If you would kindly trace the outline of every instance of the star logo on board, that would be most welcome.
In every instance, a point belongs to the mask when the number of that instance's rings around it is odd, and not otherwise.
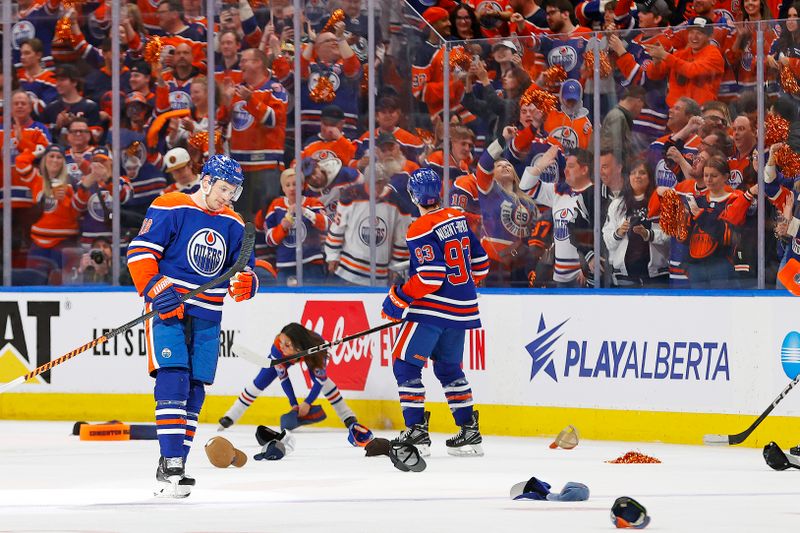
[[[532,359],[531,380],[542,370],[555,381],[558,381],[554,363],[552,358],[553,352],[551,349],[554,344],[564,333],[559,333],[562,327],[570,319],[567,319],[556,326],[547,329],[543,314],[540,317],[536,338],[528,344],[525,347]]]

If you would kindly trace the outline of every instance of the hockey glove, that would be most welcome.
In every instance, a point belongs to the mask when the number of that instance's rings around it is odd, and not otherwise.
[[[396,322],[402,321],[405,312],[409,305],[413,302],[413,298],[405,294],[399,285],[391,286],[389,293],[386,297],[383,303],[381,317]]]
[[[159,274],[153,277],[145,286],[144,293],[146,301],[151,302],[154,309],[158,311],[158,315],[161,320],[165,320],[175,317],[182,320],[184,316],[184,305],[181,301],[178,293],[175,289],[173,284],[164,276]]]
[[[355,447],[366,447],[367,444],[372,441],[374,437],[371,431],[364,426],[358,423],[354,423],[349,428],[348,440],[351,445]]]
[[[247,270],[248,271],[239,272],[231,279],[228,291],[230,295],[235,301],[240,302],[252,298],[256,293],[259,286],[259,282],[257,277],[253,271]]]

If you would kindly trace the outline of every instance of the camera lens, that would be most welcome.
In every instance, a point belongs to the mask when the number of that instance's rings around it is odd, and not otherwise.
[[[98,264],[98,265],[103,263],[105,259],[105,257],[102,251],[100,250],[92,250],[90,253],[90,257],[94,263]]]

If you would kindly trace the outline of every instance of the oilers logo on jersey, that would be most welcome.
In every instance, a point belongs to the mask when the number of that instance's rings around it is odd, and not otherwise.
[[[341,82],[340,78],[336,72],[330,71],[325,74],[333,86],[333,90],[335,91],[339,89]],[[308,81],[309,90],[313,90],[316,86],[319,80],[321,73],[319,72],[312,72],[309,77],[309,83]]]
[[[540,181],[547,183],[553,183],[557,181],[558,175],[558,165],[557,161],[553,161],[552,163],[545,168],[539,176]],[[536,164],[543,156],[545,152],[540,152],[533,157],[531,163],[527,166],[536,166]]]
[[[792,250],[795,255],[800,255],[800,238],[796,238],[792,239],[791,244]]]
[[[34,25],[29,20],[23,20],[13,25],[12,30],[12,45],[14,50],[19,50],[23,43],[37,36]]]
[[[110,215],[110,212],[112,208],[112,196],[110,192],[105,190],[101,190],[93,194],[88,202],[87,211],[91,218],[100,222],[105,222]]]
[[[388,227],[386,221],[380,217],[376,217],[375,226],[376,246],[380,246],[384,244],[386,240],[388,232]],[[369,221],[368,217],[361,220],[358,224],[359,238],[366,246],[370,246],[370,231],[372,226]]]
[[[226,257],[227,246],[224,239],[220,233],[212,229],[204,228],[196,232],[191,238],[187,247],[187,259],[190,266],[199,274],[205,276],[215,276],[222,270]]]
[[[287,235],[282,242],[282,244],[289,248],[296,248],[298,240],[302,244],[306,239],[308,231],[305,224],[296,224],[297,231],[294,226],[292,227]]]
[[[579,141],[578,136],[575,130],[568,126],[561,126],[556,128],[551,132],[551,136],[559,141],[565,151],[577,148]]]
[[[254,123],[254,118],[245,108],[247,101],[241,100],[235,103],[232,107],[232,111],[231,113],[232,119],[231,123],[234,130],[239,131],[243,131],[249,128]]]
[[[561,65],[565,71],[570,72],[576,67],[578,60],[578,55],[576,50],[571,46],[564,45],[554,48],[547,54],[547,61],[550,66]]]
[[[576,213],[572,208],[565,208],[557,210],[553,213],[554,225],[554,239],[561,241],[565,241],[569,239],[569,229],[568,224],[575,219]]]
[[[660,159],[657,164],[655,173],[656,177],[656,186],[663,187],[674,188],[677,183],[677,178],[673,172],[668,168],[664,159]]]
[[[73,162],[66,164],[67,173],[73,183],[77,183],[82,178],[83,174],[79,167],[77,163]]]
[[[56,208],[58,204],[58,200],[54,197],[48,195],[44,197],[43,204],[43,213],[52,213]]]
[[[191,106],[191,100],[189,94],[181,90],[174,90],[169,93],[169,98],[170,106],[172,110],[176,110],[189,109]]]
[[[731,169],[730,176],[726,183],[733,189],[738,189],[740,185],[741,185],[743,181],[743,177],[742,172],[738,169]]]
[[[743,51],[741,62],[741,66],[743,70],[749,71],[753,70],[754,57],[752,52],[750,48],[746,47]]]
[[[534,218],[528,207],[517,202],[512,202],[508,200],[503,200],[500,207],[500,220],[506,230],[517,237],[527,237]]]

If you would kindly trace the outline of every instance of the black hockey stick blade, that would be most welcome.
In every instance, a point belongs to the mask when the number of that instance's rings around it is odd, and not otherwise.
[[[325,352],[331,348],[338,345],[382,330],[400,324],[400,322],[388,322],[367,330],[360,332],[332,341],[321,344],[287,357],[272,360],[268,366],[272,367],[292,361],[298,360],[310,355],[321,352]]]
[[[703,437],[703,443],[706,445],[737,445],[743,443],[784,398],[800,380],[800,374],[798,374],[783,390],[755,421],[744,431],[738,434],[726,435],[722,435],[708,434]]]
[[[83,345],[60,357],[40,366],[32,371],[9,382],[0,385],[0,393],[3,393],[20,385],[32,378],[57,366],[90,349],[97,345],[101,344],[143,322],[152,318],[158,313],[155,309],[139,316],[125,324]],[[255,226],[251,223],[246,223],[239,255],[235,263],[221,275],[179,297],[182,303],[205,291],[223,283],[245,268],[253,252],[255,244]]]

